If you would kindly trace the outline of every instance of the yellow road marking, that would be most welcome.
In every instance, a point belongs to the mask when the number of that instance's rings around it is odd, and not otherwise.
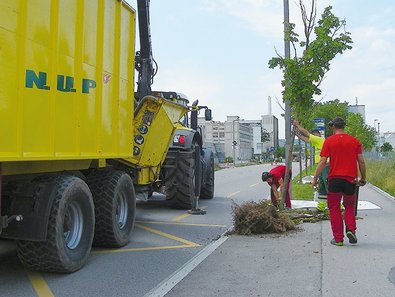
[[[190,226],[205,227],[214,227],[225,228],[228,226],[224,225],[210,224],[205,224],[201,223],[201,224],[196,223],[192,223],[174,222],[156,221],[136,221],[136,223],[151,224],[170,225]]]
[[[179,237],[154,229],[144,226],[140,224],[136,224],[136,226],[142,229],[147,231],[164,237],[184,244],[180,245],[170,246],[168,246],[145,247],[139,248],[112,249],[93,251],[92,254],[99,254],[118,253],[129,252],[148,251],[168,249],[169,249],[192,248],[201,246],[198,244]]]
[[[253,187],[259,184],[260,183],[256,183],[251,185],[248,187]]]
[[[187,245],[195,247],[199,246],[200,245],[195,243],[179,237],[154,229],[144,226],[140,224],[137,224],[135,225],[142,229],[153,233],[170,239]]]
[[[149,251],[169,249],[194,248],[201,246],[198,244],[179,237],[154,229],[144,226],[140,224],[136,224],[136,226],[142,229],[147,231],[181,243],[183,245],[167,246],[145,247],[140,248],[118,249],[108,249],[104,250],[92,251],[91,254],[98,254],[119,253],[128,252]],[[47,284],[40,273],[36,272],[27,272],[28,276],[33,287],[38,297],[54,297],[53,293],[52,293]],[[186,224],[171,222],[162,222],[163,225],[164,223],[178,225],[200,226],[204,226],[227,227],[224,225],[218,225],[196,224]],[[159,223],[157,222],[143,222],[146,223]]]
[[[115,249],[109,249],[93,251],[90,253],[95,254],[103,254],[118,253],[131,252],[148,251],[161,250],[168,249],[172,249],[191,248],[197,247],[200,245],[176,245],[174,246],[163,246],[149,247],[135,248]]]
[[[171,221],[176,222],[174,221],[179,221],[187,217],[191,216],[191,214],[187,213],[180,215],[173,218]]]
[[[28,276],[33,287],[38,297],[54,297],[53,293],[51,291],[43,278],[40,273],[36,272],[27,272]]]
[[[240,193],[240,191],[236,191],[236,192],[230,194],[226,197],[228,198],[232,197]]]
[[[192,215],[188,213],[187,213],[177,216],[170,221],[176,222],[174,221],[179,221]],[[206,205],[205,207],[201,207],[201,209],[206,209],[207,207]]]

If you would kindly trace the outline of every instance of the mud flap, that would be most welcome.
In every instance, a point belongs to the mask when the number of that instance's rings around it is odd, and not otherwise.
[[[42,241],[46,239],[47,233],[47,228],[50,210],[52,205],[51,196],[53,185],[53,181],[46,181],[44,182],[33,182],[35,185],[28,185],[24,187],[20,187],[25,191],[23,193],[20,191],[14,194],[10,209],[10,217],[15,216],[20,216],[22,220],[13,220],[9,222],[7,228],[3,229],[2,237],[13,239],[18,239],[36,241]]]

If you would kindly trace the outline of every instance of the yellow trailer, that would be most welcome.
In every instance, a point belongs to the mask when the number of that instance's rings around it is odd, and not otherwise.
[[[77,270],[83,266],[89,254],[92,244],[109,247],[119,247],[127,244],[134,224],[136,195],[143,192],[146,186],[157,180],[178,121],[188,111],[188,107],[163,98],[147,96],[135,106],[134,94],[135,40],[136,12],[123,0],[1,0],[0,5],[0,119],[0,237],[16,239],[18,255],[22,262],[31,269],[70,272]]]

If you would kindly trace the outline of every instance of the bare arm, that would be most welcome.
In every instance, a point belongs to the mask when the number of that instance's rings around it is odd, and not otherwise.
[[[306,129],[301,126],[297,120],[293,120],[293,125],[297,128],[300,133],[297,133],[298,135],[303,141],[308,142],[309,142],[309,137],[310,133]]]
[[[327,157],[321,157],[321,158],[318,164],[313,178],[312,185],[313,186],[315,186],[317,183],[318,176],[321,174],[325,167],[327,161]]]
[[[366,184],[366,167],[364,159],[362,154],[358,154],[357,156],[357,160],[359,168],[360,174],[361,172],[361,178],[359,182],[360,185],[362,186]]]
[[[307,143],[311,142],[310,141],[309,137],[304,136],[298,129],[296,132],[296,135],[302,140]]]
[[[271,187],[271,188],[273,192],[276,196],[276,199],[279,201],[281,198],[279,194],[278,189],[276,186],[276,185],[273,184]]]

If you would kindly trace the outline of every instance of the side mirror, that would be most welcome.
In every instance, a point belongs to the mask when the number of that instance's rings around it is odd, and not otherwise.
[[[192,104],[192,106],[197,106],[199,101],[197,100],[195,100]]]
[[[211,109],[206,109],[205,112],[205,120],[207,121],[211,121],[212,119],[212,113]]]

